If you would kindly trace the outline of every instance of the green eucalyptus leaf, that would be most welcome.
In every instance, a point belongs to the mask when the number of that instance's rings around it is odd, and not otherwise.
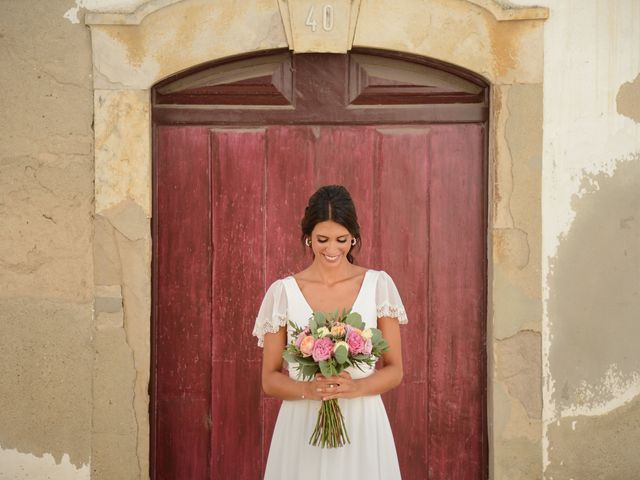
[[[364,323],[361,318],[360,314],[356,312],[352,312],[347,315],[344,322],[352,326],[361,330],[364,329]]]
[[[336,349],[334,353],[335,359],[338,365],[339,364],[343,364],[347,362],[348,358],[348,349],[345,345],[341,345],[336,348]]]
[[[327,378],[331,377],[332,376],[330,363],[327,361],[320,361],[319,363],[319,367],[322,374]]]
[[[376,328],[371,328],[372,336],[371,340],[373,345],[377,344],[380,340],[382,340],[382,331]]]

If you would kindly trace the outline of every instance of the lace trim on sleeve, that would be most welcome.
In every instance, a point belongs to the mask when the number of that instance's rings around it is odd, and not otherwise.
[[[266,318],[261,321],[257,320],[253,330],[252,335],[258,337],[258,343],[257,343],[259,347],[264,347],[264,337],[266,333],[277,333],[280,328],[287,325],[287,316],[282,314],[275,314],[270,318]]]
[[[400,306],[392,305],[385,303],[385,304],[377,306],[377,318],[386,317],[397,318],[400,324],[404,324],[408,323],[408,319],[404,307]]]
[[[380,271],[376,287],[376,310],[378,318],[385,317],[397,318],[400,324],[404,324],[408,323],[408,318],[402,300],[395,284],[390,276],[385,271]]]
[[[282,280],[278,280],[269,287],[266,293],[259,310],[252,333],[252,335],[257,337],[257,343],[259,347],[264,347],[264,337],[266,333],[277,333],[280,328],[287,325],[287,303],[286,292]]]

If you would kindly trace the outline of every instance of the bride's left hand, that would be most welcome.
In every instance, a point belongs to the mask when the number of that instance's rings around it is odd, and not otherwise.
[[[328,400],[336,398],[354,398],[360,396],[360,393],[358,387],[358,381],[353,379],[349,373],[343,370],[339,375],[328,378],[321,374],[320,373],[316,374],[316,384],[318,391],[318,393],[322,395],[322,400]]]

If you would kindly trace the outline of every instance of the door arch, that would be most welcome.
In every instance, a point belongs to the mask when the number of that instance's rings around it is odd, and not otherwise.
[[[357,49],[347,55],[317,54],[294,55],[287,51],[272,51],[201,66],[157,84],[152,91],[154,152],[153,169],[153,303],[152,330],[151,461],[153,478],[258,478],[262,472],[279,403],[260,394],[260,353],[250,332],[265,285],[302,267],[307,260],[298,242],[298,224],[308,195],[322,183],[343,183],[351,191],[359,211],[365,243],[358,263],[387,270],[397,281],[411,319],[403,334],[405,377],[402,386],[383,396],[392,425],[404,478],[487,478],[486,366],[486,137],[488,117],[488,87],[479,77],[444,63],[408,55]],[[269,232],[269,255],[265,255],[266,227]],[[233,385],[222,392],[216,385]]]

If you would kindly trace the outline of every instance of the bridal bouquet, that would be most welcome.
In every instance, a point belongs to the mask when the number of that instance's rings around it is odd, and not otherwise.
[[[308,326],[302,328],[289,320],[289,324],[293,330],[294,338],[286,347],[282,355],[290,365],[298,364],[298,376],[306,380],[311,379],[320,371],[326,378],[340,374],[346,367],[353,366],[363,371],[364,364],[371,368],[388,348],[388,344],[378,328],[365,328],[360,314],[344,310],[340,315],[337,311],[331,314],[314,311]],[[315,428],[308,443],[316,446],[334,448],[343,446],[350,441],[337,399],[322,401]]]

